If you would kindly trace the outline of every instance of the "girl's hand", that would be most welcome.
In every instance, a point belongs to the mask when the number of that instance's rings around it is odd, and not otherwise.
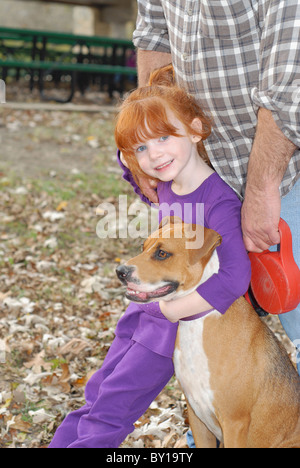
[[[170,322],[174,323],[179,321],[180,319],[189,317],[212,309],[212,306],[195,291],[192,293],[182,298],[177,299],[169,301],[159,301],[160,308],[162,313]]]
[[[179,316],[182,311],[182,310],[179,303],[179,308],[177,302],[181,300],[179,299],[177,300],[168,302],[166,301],[159,301],[159,303],[160,309],[162,313],[170,322],[175,323],[181,318]]]
[[[150,178],[140,176],[139,178],[138,176],[138,184],[140,188],[143,193],[149,200],[151,202],[157,205],[159,201],[158,196],[156,191],[157,185],[158,184],[154,181],[149,179]],[[122,152],[120,152],[120,160],[123,165],[128,169],[129,169],[128,165],[126,161],[123,156]]]
[[[156,191],[157,185],[157,183],[153,180],[148,179],[150,178],[140,176],[140,177],[136,178],[138,179],[138,184],[140,188],[143,193],[150,201],[151,202],[157,205],[159,201],[158,196]]]

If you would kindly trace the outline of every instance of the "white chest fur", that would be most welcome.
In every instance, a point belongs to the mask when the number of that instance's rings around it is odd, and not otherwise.
[[[176,346],[174,354],[174,362],[176,375],[189,402],[195,413],[213,434],[222,442],[222,432],[216,421],[214,406],[213,404],[214,396],[210,386],[210,371],[206,354],[203,345],[203,334],[204,324],[207,316],[193,321],[180,321],[178,332],[178,346]],[[215,253],[206,268],[201,282],[205,281],[213,274],[219,271],[219,259]],[[221,315],[215,311],[208,315],[214,314]]]
[[[184,393],[195,413],[199,418],[218,439],[222,442],[222,433],[220,428],[216,423],[215,412],[213,402],[214,396],[210,386],[210,372],[206,355],[203,346],[203,330],[205,317],[194,321],[188,322],[181,322],[178,330],[178,334],[179,341],[174,353],[174,362],[176,375]],[[212,314],[218,314],[218,312],[212,312]]]

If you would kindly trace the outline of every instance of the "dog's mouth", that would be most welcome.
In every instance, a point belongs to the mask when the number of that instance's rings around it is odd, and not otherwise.
[[[151,291],[147,291],[139,290],[137,285],[133,283],[130,283],[127,285],[126,298],[134,302],[138,302],[145,303],[153,301],[155,299],[161,298],[166,296],[177,290],[179,283],[175,282],[170,282],[163,286]]]

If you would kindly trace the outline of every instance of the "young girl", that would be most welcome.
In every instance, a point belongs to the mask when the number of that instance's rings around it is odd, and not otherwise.
[[[141,416],[167,383],[174,373],[172,358],[177,330],[178,320],[214,309],[223,314],[235,300],[246,292],[250,281],[250,263],[243,243],[240,222],[241,203],[233,192],[204,160],[205,156],[203,141],[210,134],[210,124],[194,99],[174,84],[171,66],[152,74],[150,87],[136,89],[123,103],[116,124],[116,142],[122,154],[126,179],[130,181],[143,200],[149,202],[139,187],[140,180],[145,177],[157,182],[157,193],[160,205],[159,214],[160,220],[171,213],[165,213],[166,207],[175,204],[181,209],[175,214],[190,218],[182,221],[195,224],[198,203],[204,204],[204,225],[218,232],[222,237],[222,244],[217,248],[220,264],[220,271],[187,297],[168,302],[161,301],[148,304],[130,304],[126,312],[117,325],[115,338],[101,369],[93,375],[86,387],[86,406],[68,415],[56,433],[50,447],[87,448],[116,448],[134,428],[133,424]],[[187,215],[184,209],[186,204],[192,208]]]

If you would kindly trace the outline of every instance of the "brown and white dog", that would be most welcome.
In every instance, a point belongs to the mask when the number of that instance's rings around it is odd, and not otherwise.
[[[190,423],[197,448],[216,448],[216,438],[226,448],[300,448],[300,379],[285,350],[245,299],[241,297],[222,315],[216,311],[196,320],[179,322],[174,358],[176,375],[186,397]],[[185,224],[177,218],[165,218],[157,231],[145,241],[143,252],[118,268],[118,275],[127,287],[126,297],[136,302],[148,302],[159,299],[170,300],[187,295],[219,270],[218,256],[215,249],[221,242],[220,236],[214,231],[204,228],[203,245],[193,249],[186,249],[186,242],[191,240],[191,233],[195,232],[195,226]]]

